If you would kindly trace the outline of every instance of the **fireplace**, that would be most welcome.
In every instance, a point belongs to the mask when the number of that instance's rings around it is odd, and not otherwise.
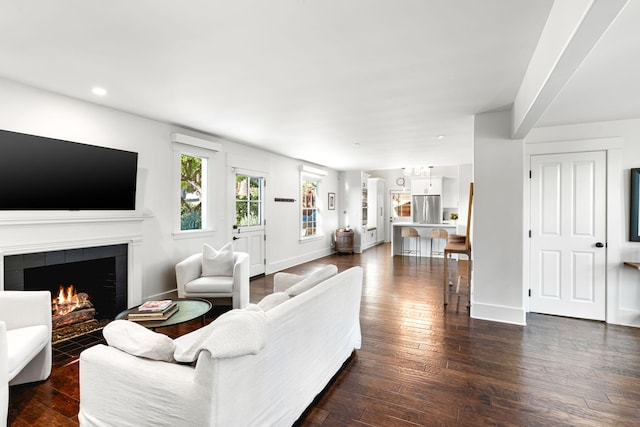
[[[23,254],[4,257],[4,290],[49,290],[52,295],[53,328],[67,328],[73,325],[91,322],[95,326],[87,325],[80,329],[91,330],[101,327],[127,307],[127,244]],[[56,306],[60,306],[64,311],[56,312]],[[74,301],[63,301],[68,296]]]
[[[103,292],[116,299],[105,306],[96,307],[96,316],[105,318],[104,322],[108,322],[121,310],[141,303],[143,294],[142,286],[143,258],[143,221],[150,216],[137,211],[132,213],[110,212],[21,212],[19,216],[12,212],[0,212],[0,292],[7,290],[25,290],[24,278],[26,269],[109,258],[115,258],[115,273],[102,274],[104,279],[100,288],[107,289],[116,289]],[[56,295],[59,283],[47,284],[46,288]],[[75,279],[62,279],[57,280],[72,283]],[[101,300],[104,295],[99,295],[97,300]],[[97,268],[92,266],[89,270]]]

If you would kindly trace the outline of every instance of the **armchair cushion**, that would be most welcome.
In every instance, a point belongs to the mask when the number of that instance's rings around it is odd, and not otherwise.
[[[107,325],[103,330],[103,334],[105,339],[109,345],[130,354],[148,359],[173,362],[173,355],[175,348],[173,340],[167,336],[159,333],[154,332],[141,325],[131,321],[125,320],[115,320]]]
[[[219,250],[218,250],[207,244],[203,244],[202,269],[202,277],[217,276],[233,276],[233,268],[234,264],[233,251],[233,247],[230,241]]]
[[[39,353],[43,350],[50,340],[50,332],[46,325],[36,325],[6,331],[7,347],[8,373],[8,381],[12,379]]]
[[[233,288],[233,277],[200,277],[185,284],[184,289],[187,293],[221,293],[232,292]]]

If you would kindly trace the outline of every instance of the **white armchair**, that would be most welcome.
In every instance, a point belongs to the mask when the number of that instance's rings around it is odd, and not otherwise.
[[[233,276],[202,276],[202,253],[192,255],[175,266],[178,296],[181,298],[187,298],[191,297],[200,298],[215,298],[232,297],[233,308],[243,308],[247,306],[249,302],[249,254],[242,252],[233,252],[234,263],[233,270]]]
[[[51,342],[52,325],[51,314],[51,294],[47,291],[0,291],[0,427],[7,424],[9,386],[48,379],[51,372],[52,355]]]

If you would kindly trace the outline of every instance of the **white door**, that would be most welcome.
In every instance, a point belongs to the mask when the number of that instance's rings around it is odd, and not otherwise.
[[[235,179],[235,223],[233,227],[233,242],[234,250],[248,253],[250,262],[250,277],[265,273],[266,256],[265,249],[265,243],[266,237],[265,230],[264,207],[265,178],[256,173],[247,173],[236,172]]]
[[[605,321],[606,269],[606,152],[582,152],[531,156],[531,244],[530,283],[531,287],[530,310],[533,312]]]

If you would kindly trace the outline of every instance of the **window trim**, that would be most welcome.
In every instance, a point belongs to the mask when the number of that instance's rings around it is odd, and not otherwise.
[[[324,174],[315,173],[316,171],[323,172],[321,170],[313,168],[312,172],[309,171],[310,167],[300,167],[300,176],[298,188],[300,200],[298,215],[299,220],[298,233],[300,242],[306,242],[319,239],[323,239],[325,235],[324,230],[322,229],[324,206],[322,192],[323,177],[326,175],[326,171]],[[317,182],[315,206],[316,216],[316,231],[313,235],[307,236],[302,236],[303,224],[303,204],[302,189],[304,181],[309,179],[309,178]]]
[[[217,155],[217,150],[213,149],[202,148],[201,143],[195,144],[176,142],[174,135],[177,135],[172,133],[173,147],[173,167],[174,167],[172,191],[173,227],[173,235],[174,239],[179,239],[194,238],[213,235],[216,232],[215,223],[212,217],[213,208],[212,203],[214,199],[214,184],[211,182],[214,176],[214,166]],[[181,156],[184,155],[203,158],[203,176],[203,197],[202,220],[202,228],[195,230],[181,230],[180,204],[181,178]],[[213,148],[218,148],[219,144],[215,143],[211,143]],[[197,141],[205,141],[192,137],[187,137]],[[184,141],[192,142],[188,139]]]

